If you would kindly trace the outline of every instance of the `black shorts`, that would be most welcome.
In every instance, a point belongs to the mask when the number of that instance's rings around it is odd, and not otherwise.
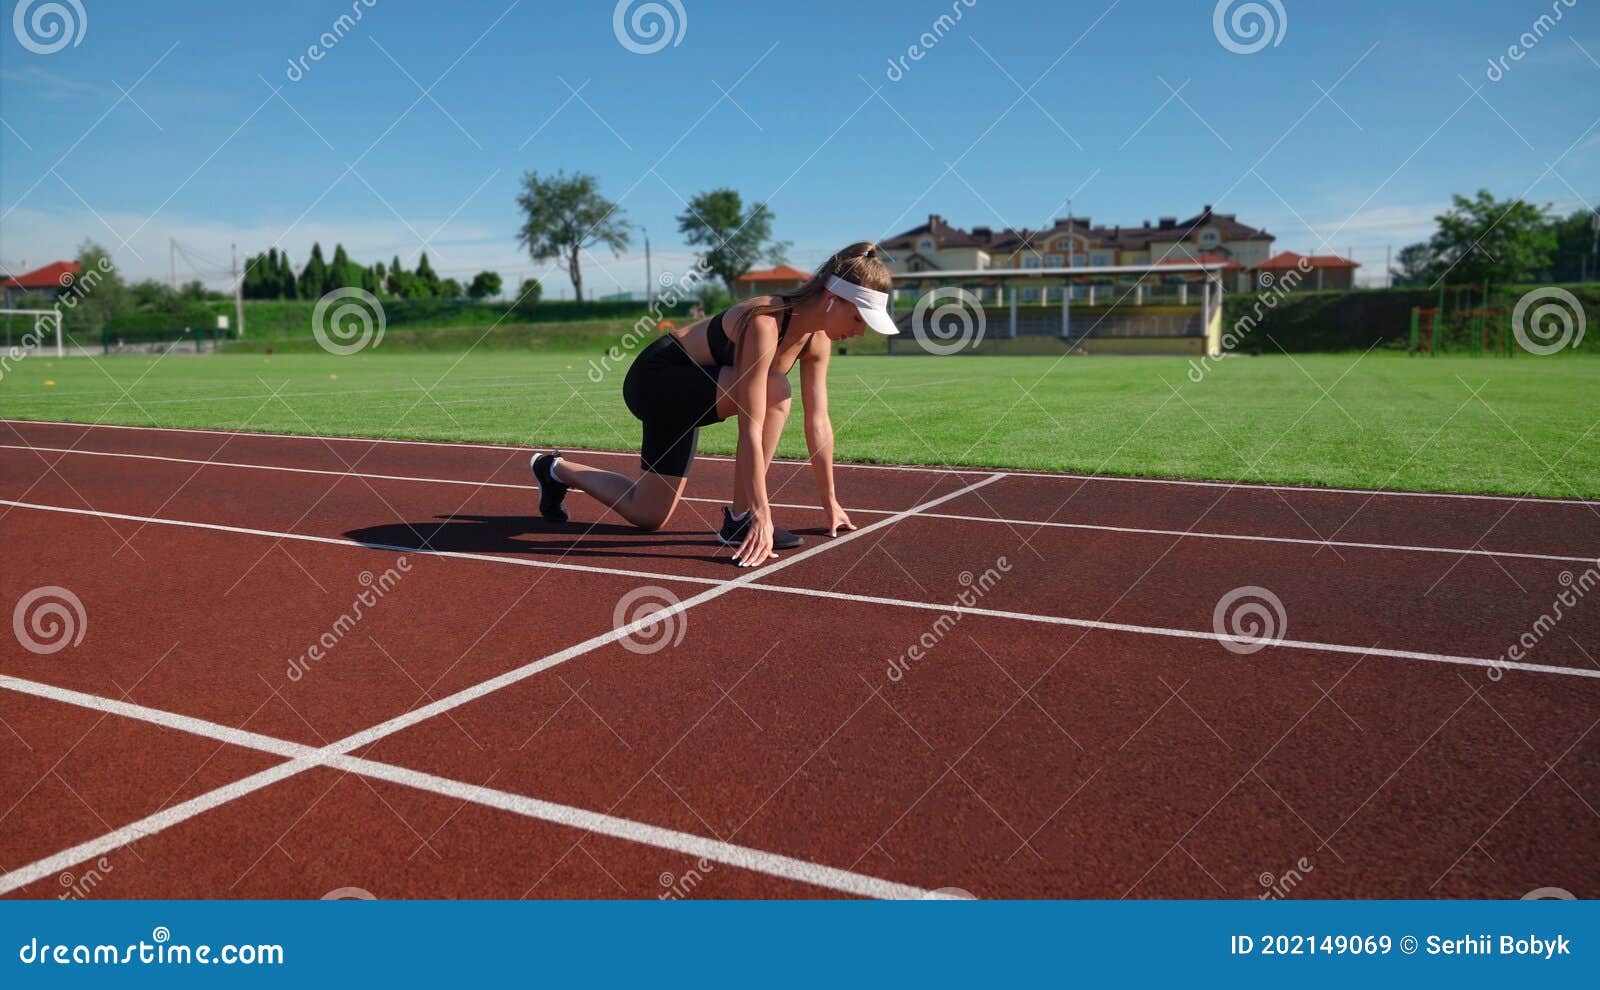
[[[630,367],[623,382],[623,396],[629,409],[644,424],[640,466],[644,471],[674,477],[686,477],[697,449],[699,428],[722,421],[717,414],[717,382],[720,366],[698,366],[668,332],[641,351]]]

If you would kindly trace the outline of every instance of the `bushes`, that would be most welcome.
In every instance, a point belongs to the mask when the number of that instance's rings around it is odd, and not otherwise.
[[[1424,288],[1395,288],[1346,291],[1305,292],[1276,296],[1270,292],[1225,296],[1223,333],[1237,339],[1233,350],[1245,352],[1258,348],[1264,353],[1330,351],[1364,351],[1374,346],[1403,350],[1409,343],[1411,309],[1439,307],[1440,290]],[[1510,313],[1523,295],[1544,286],[1519,286],[1492,289],[1485,307],[1481,288],[1446,288],[1440,329],[1447,343],[1465,348],[1471,311],[1486,309],[1499,315],[1490,316],[1490,340],[1510,328]],[[1600,283],[1579,283],[1561,286],[1580,300],[1588,330],[1580,350],[1600,354]]]

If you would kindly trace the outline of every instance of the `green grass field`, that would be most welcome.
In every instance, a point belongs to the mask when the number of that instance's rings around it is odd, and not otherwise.
[[[840,460],[980,466],[1404,489],[1600,497],[1600,358],[1580,356],[1507,360],[1423,359],[1375,353],[1229,358],[1191,382],[1189,361],[1173,358],[961,358],[850,356],[835,358],[830,387]],[[497,353],[327,356],[310,354],[24,359],[7,367],[0,385],[0,417],[627,449],[637,446],[639,429],[620,399],[621,367],[590,381],[591,353]],[[731,453],[735,429],[725,424],[703,431],[702,451]],[[779,454],[805,456],[798,403]]]

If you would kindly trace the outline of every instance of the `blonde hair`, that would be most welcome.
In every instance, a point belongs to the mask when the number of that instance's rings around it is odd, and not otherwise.
[[[757,315],[775,315],[821,296],[828,291],[827,280],[835,276],[863,287],[886,293],[890,291],[892,284],[890,271],[878,255],[877,245],[873,242],[862,241],[850,245],[837,252],[819,267],[808,281],[795,294],[779,297],[777,302],[751,306],[739,318],[740,340],[750,320]]]

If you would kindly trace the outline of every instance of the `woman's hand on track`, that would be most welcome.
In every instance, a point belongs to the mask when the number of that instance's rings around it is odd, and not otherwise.
[[[836,537],[841,529],[853,531],[857,528],[851,521],[846,513],[836,500],[827,505],[826,511],[828,516],[828,528],[830,538]]]
[[[751,523],[746,536],[735,557],[740,567],[751,567],[759,565],[778,556],[772,549],[774,525],[772,519],[770,509],[751,509]]]

